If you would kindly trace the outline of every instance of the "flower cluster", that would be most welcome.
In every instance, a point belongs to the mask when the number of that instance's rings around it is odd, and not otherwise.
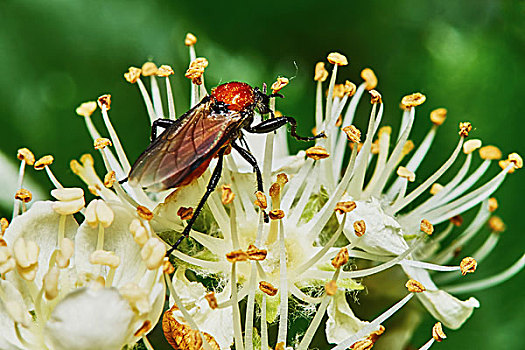
[[[0,318],[2,339],[14,348],[85,349],[91,348],[118,349],[142,338],[147,348],[153,348],[145,336],[160,318],[168,285],[171,306],[163,315],[162,327],[169,343],[176,349],[254,349],[283,348],[307,349],[321,326],[334,349],[370,349],[380,337],[388,349],[403,349],[416,325],[409,326],[403,339],[390,336],[382,324],[415,296],[437,322],[424,349],[446,338],[441,325],[457,330],[480,304],[473,296],[463,301],[450,294],[465,294],[501,283],[520,271],[525,263],[525,255],[503,272],[487,279],[454,284],[455,280],[475,271],[496,245],[505,224],[491,213],[498,207],[492,195],[510,172],[522,167],[522,158],[514,152],[501,161],[502,153],[494,146],[483,146],[478,139],[467,139],[473,127],[470,122],[459,123],[458,141],[447,160],[426,179],[416,181],[416,174],[448,112],[443,107],[432,111],[430,130],[417,147],[409,138],[418,108],[427,98],[418,92],[402,98],[403,115],[397,135],[390,126],[381,126],[384,109],[376,75],[368,67],[361,72],[362,84],[336,84],[340,69],[349,62],[341,53],[330,53],[327,58],[333,69],[330,74],[322,61],[315,66],[316,95],[315,130],[324,131],[326,138],[317,140],[314,146],[293,155],[288,150],[286,129],[264,135],[245,135],[249,148],[261,166],[265,192],[257,192],[251,166],[234,152],[226,157],[220,187],[211,195],[188,240],[171,254],[173,265],[163,257],[169,244],[176,241],[205,190],[210,170],[187,186],[155,195],[116,179],[124,179],[132,168],[110,119],[111,95],[100,96],[97,102],[85,102],[76,111],[82,116],[108,173],[101,177],[95,172],[93,156],[87,154],[71,162],[71,170],[83,180],[95,198],[85,208],[84,193],[80,188],[64,188],[51,171],[52,157],[47,156],[36,162],[30,150],[20,149],[21,175],[11,225],[2,220],[2,244],[0,248]],[[123,77],[140,88],[151,123],[160,118],[177,119],[170,81],[173,68],[148,62],[140,68],[131,67]],[[36,202],[27,210],[32,195],[21,185],[26,164],[46,171],[56,188],[51,194],[57,201]],[[209,60],[195,56],[196,37],[188,33],[185,42],[190,52],[190,64],[185,76],[191,80],[191,107],[207,95],[203,76]],[[358,297],[365,286],[369,293],[398,299],[380,315],[367,321],[355,316],[348,296]],[[488,220],[492,233],[473,255],[462,259],[460,265],[449,265]],[[367,130],[362,132],[353,124],[357,106],[369,94],[370,110]],[[299,315],[310,320],[307,329],[290,343],[289,322]],[[104,139],[91,119],[98,105],[109,136]],[[478,184],[492,162],[499,160],[501,171],[486,183]],[[447,184],[437,184],[442,175],[462,158],[463,164]],[[462,222],[461,214],[477,205],[479,211],[468,226]],[[271,88],[275,94],[290,82],[281,76]],[[158,80],[166,84],[167,104],[163,104]],[[473,171],[469,171],[478,151],[483,162]],[[269,327],[276,327],[277,339],[269,337]],[[270,108],[275,111],[275,97],[270,98]],[[270,222],[265,222],[265,211],[269,212]],[[150,92],[143,80],[150,80]]]

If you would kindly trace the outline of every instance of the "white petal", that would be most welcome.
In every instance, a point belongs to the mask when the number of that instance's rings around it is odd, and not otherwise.
[[[370,322],[362,321],[356,317],[348,304],[346,300],[344,291],[337,291],[327,309],[328,319],[326,325],[326,336],[329,343],[339,343],[343,341],[358,332],[362,328]]]
[[[51,349],[56,350],[112,349],[119,350],[126,344],[129,334],[133,332],[130,326],[134,315],[127,301],[122,298],[116,289],[103,288],[96,290],[85,288],[81,288],[69,294],[55,307],[45,328],[45,337]]]
[[[16,350],[26,348],[18,340],[15,331],[13,320],[9,314],[5,305],[0,301],[0,349],[11,349]],[[10,282],[0,279],[0,288],[5,297],[5,299],[18,305],[22,308],[27,308],[22,297],[19,292]],[[24,338],[29,341],[34,341],[31,333],[23,327],[19,327]],[[29,313],[27,313],[27,319],[29,324],[31,321],[31,317]]]

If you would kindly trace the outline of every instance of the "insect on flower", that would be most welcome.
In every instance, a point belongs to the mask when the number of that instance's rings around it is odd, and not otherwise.
[[[296,134],[297,121],[293,118],[286,116],[275,117],[273,112],[269,106],[270,98],[283,96],[276,93],[268,94],[243,82],[231,82],[217,86],[212,92],[186,113],[176,120],[158,119],[152,124],[151,143],[135,162],[126,180],[132,185],[151,191],[159,191],[187,185],[202,175],[214,157],[219,158],[212,174],[204,194],[178,240],[168,251],[167,256],[189,235],[191,228],[207,200],[218,184],[222,172],[223,158],[227,151],[232,148],[236,151],[252,166],[257,178],[257,190],[263,192],[262,175],[256,160],[251,153],[241,131],[243,129],[250,133],[269,133],[287,124],[291,125],[291,135],[298,140],[309,141],[326,136],[322,132],[312,137],[302,137]],[[262,115],[270,114],[271,118],[267,119],[256,125],[252,125],[256,110]],[[161,134],[157,135],[158,127],[166,128]]]

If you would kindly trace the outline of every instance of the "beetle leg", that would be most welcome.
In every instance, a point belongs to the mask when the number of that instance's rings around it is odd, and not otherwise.
[[[297,123],[295,119],[291,117],[285,116],[280,117],[267,119],[256,125],[252,126],[245,127],[245,130],[251,133],[268,133],[274,131],[287,124],[290,124],[291,128],[291,135],[298,140],[305,141],[309,141],[314,140],[320,138],[325,138],[326,136],[323,132],[311,137],[304,137],[300,136],[296,133]]]
[[[214,170],[208,183],[207,188],[205,193],[198,204],[191,218],[188,222],[183,231],[181,236],[171,248],[167,251],[166,256],[168,256],[179,246],[183,239],[189,237],[189,234],[192,227],[203,208],[208,198],[217,186],[221,176],[223,164],[223,159],[226,148],[222,148],[218,153],[218,159],[217,164]]]
[[[172,125],[177,121],[174,120],[161,118],[155,120],[152,125],[151,134],[151,141],[153,142],[157,137],[158,128],[161,127],[165,129],[166,128]]]

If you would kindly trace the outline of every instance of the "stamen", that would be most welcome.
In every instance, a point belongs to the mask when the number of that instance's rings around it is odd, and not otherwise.
[[[149,76],[150,78],[152,94],[154,110],[156,115],[156,119],[163,118],[164,115],[160,93],[160,91],[156,80],[156,76],[158,72],[157,66],[152,62],[145,62],[142,67],[142,76]]]
[[[278,330],[277,343],[282,342],[286,344],[287,337],[288,323],[288,300],[289,294],[288,289],[287,266],[287,255],[285,242],[285,238],[284,225],[282,219],[279,223],[279,260],[280,294],[279,317],[279,325]]]
[[[176,115],[175,108],[174,98],[171,85],[169,78],[170,75],[174,74],[174,72],[170,65],[163,65],[158,69],[157,74],[157,76],[161,77],[165,77],[166,85],[166,92],[168,101],[169,119],[174,120],[176,119]]]
[[[231,294],[233,317],[233,322],[235,345],[236,349],[244,350],[244,346],[242,336],[242,329],[240,317],[240,313],[238,301],[238,296],[236,270],[236,262],[232,263],[231,272],[230,282],[231,286]]]

